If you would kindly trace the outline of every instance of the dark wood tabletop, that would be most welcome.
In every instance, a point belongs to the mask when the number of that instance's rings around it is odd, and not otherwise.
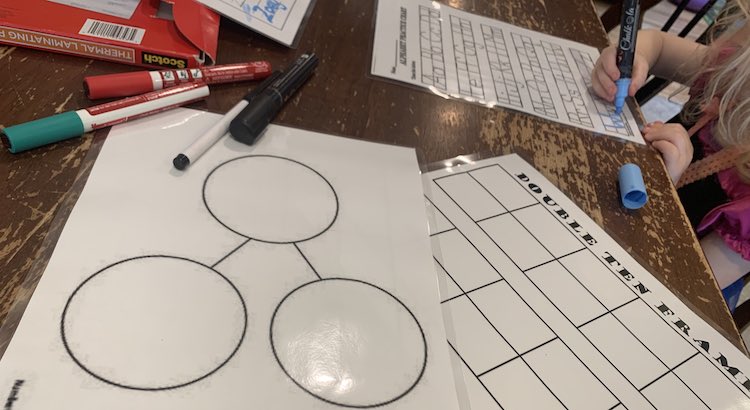
[[[267,58],[275,67],[284,67],[302,52],[312,50],[321,58],[316,74],[289,102],[274,122],[281,124],[356,138],[415,147],[423,164],[467,154],[497,155],[515,152],[531,163],[595,220],[652,273],[741,349],[746,350],[657,153],[648,147],[622,142],[510,110],[489,108],[443,98],[369,75],[374,19],[375,0],[318,0],[302,32],[297,50],[284,47],[226,19],[222,19],[217,62],[222,64]],[[0,151],[0,263],[0,321],[7,322],[0,335],[0,352],[4,351],[32,291],[45,267],[65,221],[83,185],[107,132],[100,132],[16,155]],[[81,86],[84,76],[135,70],[129,66],[12,47],[0,47],[0,124],[7,126],[64,111],[90,106]],[[446,2],[452,6],[600,48],[608,42],[590,0],[461,0]],[[636,212],[626,210],[620,205],[616,183],[618,169],[626,162],[639,163],[648,186],[649,204]],[[224,113],[246,93],[251,84],[214,85],[208,100],[191,107]]]

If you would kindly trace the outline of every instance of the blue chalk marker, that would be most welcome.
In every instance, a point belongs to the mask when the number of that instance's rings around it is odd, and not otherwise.
[[[646,189],[640,168],[636,164],[629,163],[624,165],[620,168],[618,177],[621,201],[625,208],[633,210],[638,209],[645,205],[648,199]]]
[[[635,51],[638,27],[639,15],[639,2],[636,0],[624,0],[623,3],[620,34],[616,59],[621,78],[616,81],[617,89],[614,102],[615,106],[615,113],[619,115],[622,111],[628,92],[631,83],[632,69]]]

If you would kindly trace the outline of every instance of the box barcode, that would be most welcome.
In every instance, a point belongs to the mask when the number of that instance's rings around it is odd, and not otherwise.
[[[91,19],[87,19],[79,33],[84,35],[121,41],[136,44],[140,44],[145,33],[145,29]]]

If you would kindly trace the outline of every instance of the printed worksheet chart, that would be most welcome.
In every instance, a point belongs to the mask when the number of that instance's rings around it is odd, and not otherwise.
[[[141,0],[112,0],[104,2],[93,0],[49,0],[56,3],[64,4],[69,6],[101,13],[126,19],[130,19]]]
[[[613,105],[596,97],[591,89],[590,73],[600,52],[593,47],[528,30],[424,0],[411,1],[396,0],[378,2],[376,28],[371,69],[373,74],[423,87],[441,96],[459,98],[489,106],[500,106],[525,112],[553,121],[639,143],[643,141],[631,112],[626,108],[622,114],[615,114]]]
[[[200,2],[221,14],[260,33],[289,46],[293,43],[305,16],[312,3],[312,0],[199,0]]]
[[[442,308],[462,409],[714,409],[750,407],[750,360],[697,316],[648,273],[587,216],[520,157],[511,155],[424,174],[424,181],[434,257],[439,278]]]

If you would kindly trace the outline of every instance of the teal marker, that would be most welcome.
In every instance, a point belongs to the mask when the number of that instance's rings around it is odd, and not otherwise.
[[[209,95],[208,86],[202,83],[188,83],[175,87],[157,91],[75,111],[67,112],[21,124],[8,127],[2,130],[2,141],[11,153],[17,153],[45,145],[80,136],[87,132],[102,128],[170,109],[182,105],[203,99]]]
[[[78,136],[82,135],[87,131],[81,118],[77,112],[66,112],[64,113],[14,126],[8,127],[3,130],[2,141],[9,149],[11,153],[17,153],[40,146],[53,143]]]

